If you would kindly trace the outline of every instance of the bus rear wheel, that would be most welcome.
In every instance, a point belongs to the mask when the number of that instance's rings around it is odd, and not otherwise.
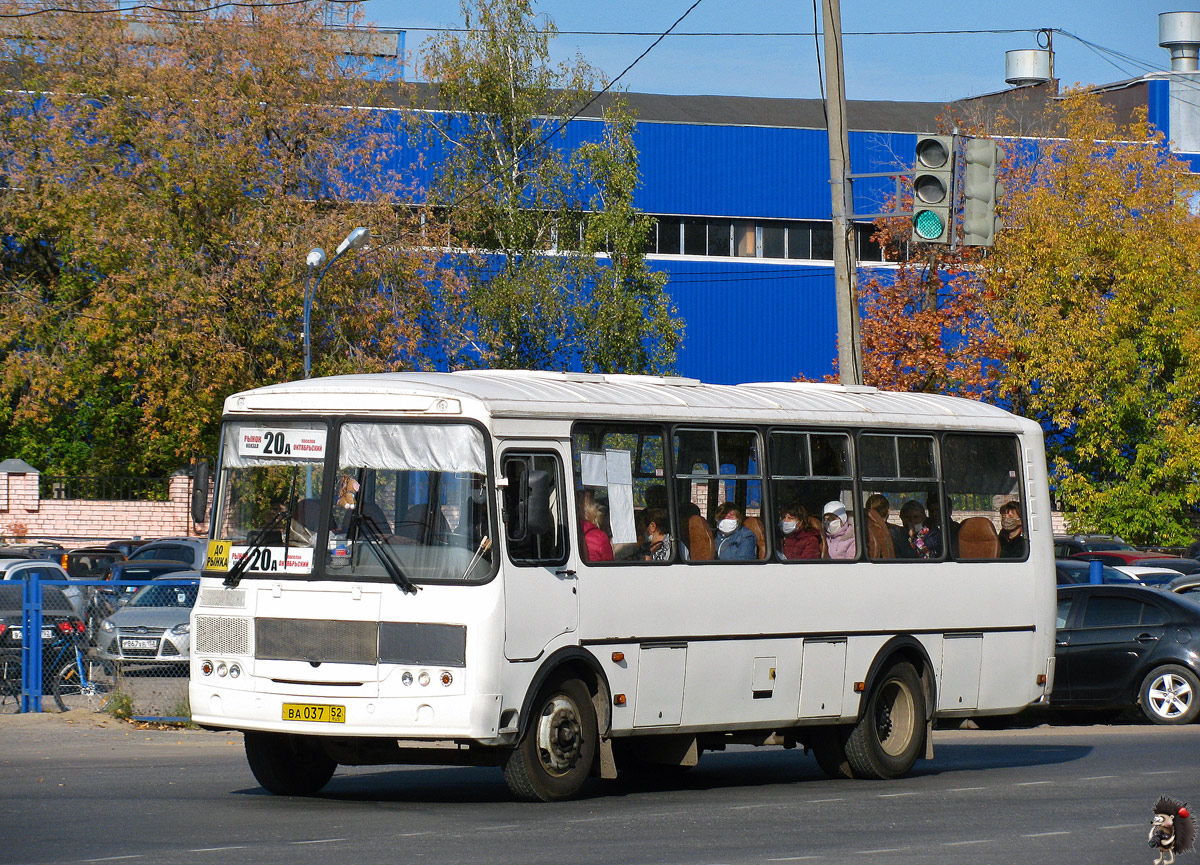
[[[562,678],[550,682],[539,691],[521,741],[506,757],[503,768],[506,783],[516,797],[525,801],[554,801],[572,798],[580,791],[590,774],[597,753],[598,741],[596,713],[589,689],[577,678]]]
[[[923,749],[926,724],[926,710],[923,685],[911,663],[901,662],[893,665],[877,680],[868,697],[865,711],[846,739],[845,755],[854,777],[868,779],[888,779],[902,776],[910,770]]]
[[[298,735],[247,731],[244,735],[245,752],[252,773],[261,786],[273,794],[293,796],[312,796],[328,783],[338,765],[325,751],[318,740],[312,737]]]

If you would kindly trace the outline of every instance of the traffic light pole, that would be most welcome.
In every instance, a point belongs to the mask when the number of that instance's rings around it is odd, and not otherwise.
[[[833,248],[837,318],[839,382],[844,385],[859,385],[863,383],[853,228],[849,218],[853,208],[852,193],[848,170],[849,155],[846,125],[846,103],[844,91],[844,74],[839,0],[823,0],[823,34],[826,65],[827,123],[832,198]]]

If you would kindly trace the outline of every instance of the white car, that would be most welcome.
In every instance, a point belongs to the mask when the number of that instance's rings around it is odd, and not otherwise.
[[[55,563],[44,560],[17,558],[0,558],[0,580],[20,580],[27,581],[35,574],[39,580],[61,581],[66,582],[71,580],[65,569]],[[83,619],[87,601],[86,592],[76,585],[60,585],[76,615]]]
[[[1113,565],[1115,569],[1122,572],[1147,585],[1162,585],[1180,576],[1181,572],[1174,569],[1144,565]]]

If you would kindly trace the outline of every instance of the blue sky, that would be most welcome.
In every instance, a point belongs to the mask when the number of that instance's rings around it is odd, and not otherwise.
[[[1057,76],[1065,83],[1108,83],[1169,67],[1169,53],[1158,46],[1158,12],[1188,10],[1188,4],[1121,0],[1015,0],[1003,3],[865,0],[842,0],[848,98],[854,99],[942,101],[1004,89],[1004,51],[1038,47],[1035,33],[943,35],[853,36],[853,31],[905,31],[1060,28],[1100,47],[1089,47],[1063,34],[1054,34]],[[714,37],[667,37],[620,82],[637,92],[758,96],[813,97],[820,95],[812,36],[722,36]],[[560,31],[664,31],[689,7],[694,0],[547,0],[536,7],[553,18]],[[812,33],[812,3],[780,0],[704,0],[677,28],[679,32],[752,33]],[[407,29],[407,48],[416,53],[429,34],[412,28],[462,26],[457,0],[366,0],[364,7],[367,18],[380,26]],[[562,36],[556,40],[555,59],[567,59],[576,53],[614,77],[654,41],[652,36]],[[1134,61],[1105,52],[1120,52]]]

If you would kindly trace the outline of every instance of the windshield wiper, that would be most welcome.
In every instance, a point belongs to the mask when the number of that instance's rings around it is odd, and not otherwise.
[[[390,546],[385,540],[377,525],[369,516],[357,512],[352,515],[347,534],[347,538],[356,539],[361,536],[367,540],[391,580],[405,593],[416,594],[420,587],[416,586],[406,577],[393,556]]]
[[[266,545],[265,541],[271,532],[278,528],[281,522],[290,518],[290,509],[278,512],[260,529],[253,534],[254,539],[241,559],[231,567],[223,583],[226,587],[236,587],[253,556],[258,550]]]

